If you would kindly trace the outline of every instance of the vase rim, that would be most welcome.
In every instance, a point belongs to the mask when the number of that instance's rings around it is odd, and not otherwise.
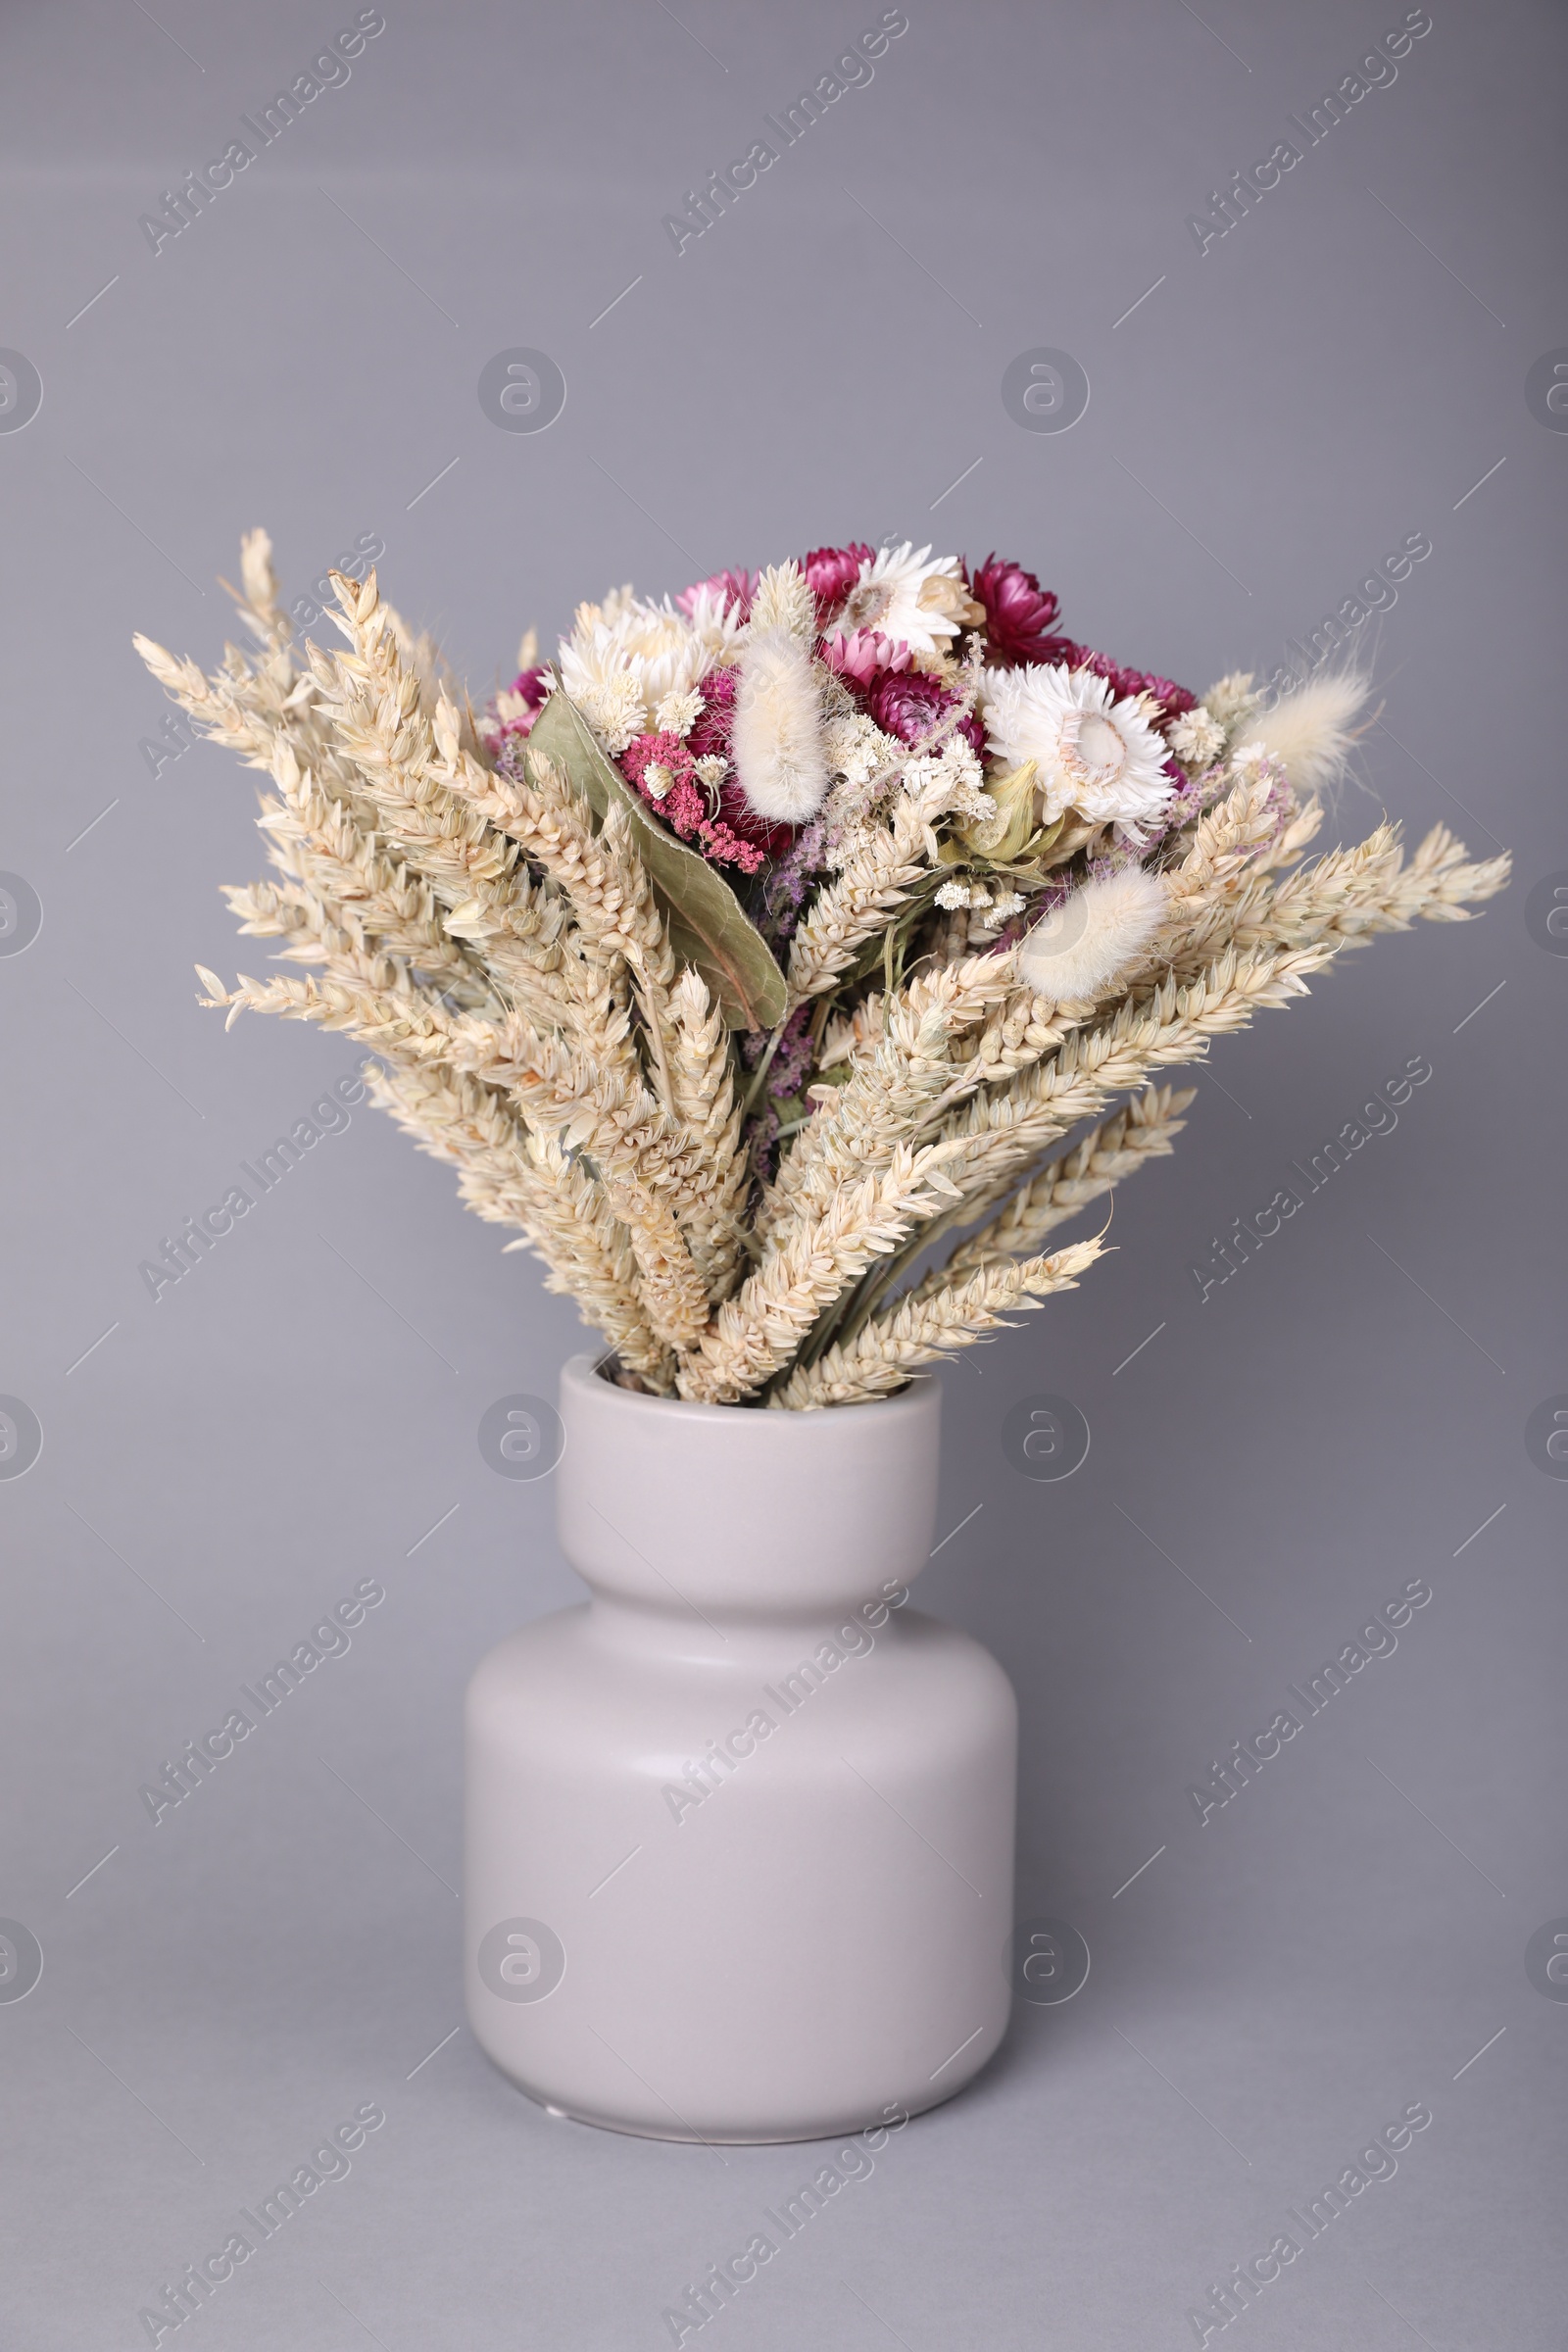
[[[849,1412],[874,1411],[880,1423],[892,1418],[920,1419],[930,1412],[933,1392],[941,1393],[934,1375],[923,1371],[911,1374],[906,1386],[893,1396],[798,1411],[766,1408],[748,1403],[715,1404],[639,1392],[622,1387],[606,1373],[612,1357],[583,1351],[567,1359],[561,1370],[562,1387],[585,1391],[599,1400],[608,1396],[615,1403],[644,1415],[651,1410],[677,1415],[683,1424],[771,1426],[804,1428],[821,1424],[830,1416],[837,1425]]]

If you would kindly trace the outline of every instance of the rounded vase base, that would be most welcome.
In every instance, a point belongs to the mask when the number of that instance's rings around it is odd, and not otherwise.
[[[491,2062],[507,2082],[553,2120],[563,2120],[626,2136],[677,2144],[739,2147],[805,2143],[851,2137],[865,2131],[889,2129],[885,2117],[800,2125],[779,2129],[759,2128],[715,2130],[708,2133],[675,2125],[668,2127],[564,2106],[528,2085],[492,2057]],[[951,2085],[914,2100],[903,2100],[897,2103],[906,2121],[932,2110],[966,2090],[988,2064],[994,2049],[977,2067]]]

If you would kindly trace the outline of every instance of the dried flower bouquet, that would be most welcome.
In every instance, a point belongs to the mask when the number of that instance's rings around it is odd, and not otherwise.
[[[226,891],[243,933],[282,940],[281,959],[318,972],[224,984],[198,966],[210,1004],[263,1009],[347,1031],[380,1056],[367,1071],[376,1101],[429,1152],[455,1165],[467,1205],[517,1232],[610,1344],[619,1379],[663,1396],[806,1409],[874,1398],[1077,1280],[1102,1242],[1046,1247],[1055,1229],[1171,1144],[1190,1097],[1149,1082],[1293,995],[1341,951],[1418,919],[1455,920],[1505,884],[1507,858],[1478,863],[1440,826],[1406,862],[1387,822],[1357,847],[1299,862],[1349,749],[1360,684],[1324,678],[1269,704],[1239,674],[1197,696],[1057,634],[1058,602],[1019,565],[851,544],[760,572],[719,575],[657,605],[622,589],[580,611],[552,666],[524,640],[521,674],[477,719],[427,639],[413,636],[368,580],[333,575],[347,651],[295,650],[263,531],[245,538],[240,610],[261,650],[229,649],[214,677],[138,636],[143,660],[197,725],[272,779],[260,821],[278,879]],[[928,1243],[961,1233],[941,1268],[911,1279]]]

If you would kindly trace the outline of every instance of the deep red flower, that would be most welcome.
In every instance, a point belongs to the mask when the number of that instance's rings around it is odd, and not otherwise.
[[[697,689],[704,702],[704,708],[687,735],[687,748],[695,758],[716,755],[729,756],[737,672],[732,666],[712,669],[700,680]]]
[[[992,555],[971,572],[965,564],[964,577],[971,597],[984,608],[986,632],[992,658],[999,665],[1062,662],[1072,641],[1049,633],[1059,614],[1059,602],[1054,593],[1042,590],[1037,576],[1012,562]]]
[[[787,855],[797,837],[797,828],[786,822],[772,822],[760,816],[752,807],[738,783],[728,779],[719,786],[718,815],[728,829],[743,841],[754,846],[768,862],[777,862]],[[754,864],[743,869],[749,872],[757,870]]]
[[[1156,724],[1166,727],[1177,717],[1197,708],[1198,697],[1169,679],[1118,664],[1110,657],[1074,645],[1068,654],[1055,658],[1067,661],[1069,666],[1086,668],[1109,681],[1117,699],[1129,699],[1145,692],[1162,707]]]
[[[825,629],[833,613],[843,603],[858,579],[861,564],[873,560],[875,550],[863,543],[854,543],[842,548],[813,550],[804,559],[803,571],[816,597],[819,628]]]
[[[931,675],[925,672],[881,670],[869,682],[861,697],[863,707],[879,727],[906,745],[916,745],[935,730],[959,699]],[[958,722],[955,732],[966,738],[978,756],[985,756],[985,728],[973,712]]]

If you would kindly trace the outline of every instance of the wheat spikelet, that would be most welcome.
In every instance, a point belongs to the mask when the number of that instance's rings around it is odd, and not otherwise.
[[[933,1295],[949,1283],[1003,1258],[1034,1256],[1046,1236],[1154,1157],[1168,1155],[1184,1124],[1179,1114],[1195,1100],[1195,1090],[1150,1089],[1016,1189],[1000,1215],[960,1246],[908,1295],[914,1301]],[[967,1214],[982,1214],[990,1201],[966,1202]]]
[[[943,1174],[944,1148],[915,1152],[905,1145],[887,1169],[839,1189],[818,1210],[793,1218],[785,1238],[767,1249],[760,1263],[733,1298],[719,1306],[714,1321],[676,1375],[680,1395],[699,1401],[732,1402],[762,1386],[791,1356],[826,1307],[863,1272],[873,1257],[892,1252],[916,1218],[929,1214],[953,1194]]]
[[[1323,945],[1300,950],[1269,949],[1242,958],[1228,952],[1185,987],[1169,979],[1151,994],[1121,1005],[1109,1018],[1070,1035],[1054,1059],[1024,1071],[1006,1091],[977,1098],[948,1120],[941,1133],[960,1146],[953,1170],[967,1200],[982,1198],[1032,1162],[1046,1147],[1082,1118],[1099,1114],[1112,1098],[1142,1085],[1152,1070],[1202,1057],[1212,1038],[1248,1025],[1256,1011],[1306,994],[1305,977],[1331,959],[1336,949]]]
[[[714,1302],[729,1296],[744,1258],[743,1216],[751,1176],[747,1156],[740,1148],[741,1114],[735,1098],[729,1032],[698,972],[687,968],[670,997],[673,1033],[670,1072],[674,1109],[714,1173],[708,1205],[688,1212],[684,1221],[687,1240]]]
[[[934,823],[952,802],[953,780],[943,776],[895,799],[889,824],[874,824],[861,831],[838,878],[820,890],[791,944],[788,976],[793,1001],[803,1003],[831,987],[872,939],[888,927],[938,852]]]
[[[902,1386],[919,1366],[976,1344],[1007,1326],[1009,1312],[1033,1310],[1046,1296],[1075,1287],[1078,1275],[1101,1254],[1102,1244],[1094,1239],[1069,1246],[1053,1255],[986,1265],[958,1282],[922,1291],[899,1301],[887,1315],[870,1321],[847,1344],[829,1348],[813,1365],[800,1367],[768,1402],[786,1409],[807,1410],[859,1402],[889,1394]]]
[[[687,1350],[694,1347],[709,1323],[709,1292],[674,1214],[664,1200],[608,1169],[603,1178],[608,1202],[629,1235],[637,1266],[639,1296],[656,1338],[672,1349]]]
[[[341,753],[353,763],[383,829],[443,904],[448,935],[474,943],[494,974],[526,1004],[530,988],[552,967],[538,899],[520,888],[517,846],[442,782],[430,719],[422,710],[418,678],[403,664],[379,599],[373,570],[362,590],[341,574],[331,575],[342,611],[340,621],[354,654],[327,656],[311,647],[312,676]]]
[[[919,978],[896,993],[883,1009],[875,1041],[852,1061],[849,1079],[808,1124],[765,1195],[757,1219],[760,1234],[776,1232],[802,1201],[821,1202],[839,1183],[888,1166],[896,1147],[929,1116],[955,1079],[949,1049],[953,1036],[1016,988],[1008,958],[978,956]]]

